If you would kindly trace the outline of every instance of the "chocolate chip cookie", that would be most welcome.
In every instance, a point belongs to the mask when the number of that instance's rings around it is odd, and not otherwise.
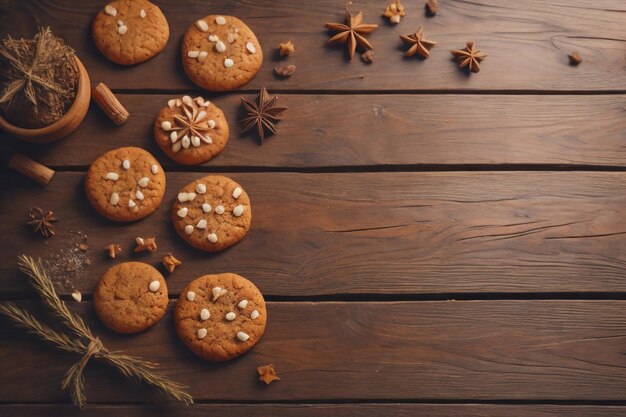
[[[267,316],[265,300],[257,287],[250,281],[232,272],[213,275],[206,275],[193,280],[183,291],[174,310],[174,317],[177,333],[185,345],[202,358],[212,361],[225,361],[238,357],[252,348],[260,339],[265,331]]]
[[[160,206],[165,190],[166,184],[165,175],[161,166],[155,158],[148,152],[140,148],[132,147],[124,147],[105,153],[94,161],[87,172],[85,180],[85,188],[88,199],[94,208],[101,214],[111,220],[124,222],[142,219],[153,213]]]
[[[229,247],[240,241],[246,234],[250,228],[252,216],[249,197],[240,185],[228,177],[217,175],[209,175],[192,182],[181,189],[173,206],[171,216],[174,227],[180,236],[193,247],[210,252],[220,251]]]
[[[189,95],[184,97],[168,100],[168,106],[162,109],[157,118],[154,127],[154,137],[159,146],[171,159],[182,164],[191,165],[199,164],[209,160],[222,151],[228,142],[229,134],[229,126],[222,111],[212,103],[200,97],[192,99]]]
[[[169,28],[166,18],[157,6],[146,0],[117,0],[106,5],[96,16],[92,25],[92,36],[97,47],[109,60],[124,65],[130,65],[143,62],[153,57],[162,51],[165,47],[169,37]]]
[[[126,262],[111,267],[101,279],[94,292],[94,307],[99,318],[108,328],[121,333],[134,333],[143,331],[157,323],[165,314],[168,304],[168,292],[166,283],[162,275],[154,268],[147,264],[139,262]]]
[[[242,86],[252,79],[262,65],[263,55],[261,47],[255,35],[249,27],[236,17],[221,15],[209,15],[193,23],[184,35],[182,46],[182,57],[184,70],[192,81],[201,87],[211,91],[221,91],[233,89]]]

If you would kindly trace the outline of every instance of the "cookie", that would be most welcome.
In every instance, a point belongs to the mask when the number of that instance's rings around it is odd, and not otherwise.
[[[168,292],[166,283],[162,275],[154,268],[147,264],[139,262],[126,262],[111,267],[102,277],[94,292],[93,299],[96,312],[101,321],[112,330],[122,333],[135,333],[143,331],[157,323],[165,314],[168,304]]]
[[[192,182],[181,189],[173,206],[171,217],[174,227],[180,236],[193,247],[210,252],[220,251],[229,247],[240,241],[246,234],[250,228],[252,216],[249,197],[239,184],[227,177],[218,175],[210,175]]]
[[[199,86],[210,91],[221,91],[233,89],[242,86],[252,79],[262,65],[263,55],[261,47],[255,35],[248,26],[236,17],[219,15],[208,15],[190,26],[184,36],[182,44],[182,57],[184,69],[190,79]]]
[[[229,135],[229,127],[222,111],[212,103],[200,97],[193,99],[189,96],[183,96],[182,99],[172,99],[168,101],[168,106],[162,109],[155,122],[154,129],[154,137],[159,146],[170,158],[179,163],[189,165],[199,164],[208,161],[222,151],[228,141]]]
[[[148,152],[140,148],[132,147],[124,147],[105,153],[94,161],[87,172],[85,180],[85,189],[88,199],[94,208],[102,215],[111,220],[124,222],[142,219],[154,212],[160,206],[165,190],[166,184],[165,175],[161,166],[155,158]]]
[[[146,0],[117,0],[106,5],[96,16],[92,25],[92,36],[97,47],[107,58],[116,63],[124,65],[130,65],[143,62],[155,56],[165,48],[169,37],[169,28],[166,18],[157,6]]]
[[[183,290],[174,311],[175,324],[178,335],[185,345],[202,358],[212,361],[225,361],[238,357],[252,348],[261,338],[265,330],[267,318],[267,312],[264,299],[258,288],[250,281],[236,274],[230,273],[206,275],[194,280]]]

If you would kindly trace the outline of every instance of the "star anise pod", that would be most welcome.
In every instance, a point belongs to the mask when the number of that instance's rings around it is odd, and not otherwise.
[[[240,121],[243,123],[242,134],[256,126],[262,144],[264,139],[266,129],[272,134],[277,134],[276,123],[282,119],[282,113],[287,110],[287,107],[279,107],[275,105],[279,96],[270,97],[264,86],[260,91],[257,102],[252,102],[242,97],[241,102],[248,115]]]
[[[173,117],[175,124],[169,128],[172,143],[175,144],[180,138],[184,141],[189,141],[194,137],[198,137],[203,142],[209,144],[213,142],[207,133],[212,129],[208,124],[207,111],[199,109],[202,107],[189,96],[182,97],[182,108],[184,115],[177,114]],[[182,146],[188,146],[189,142],[187,144]]]
[[[329,39],[327,43],[342,42],[346,41],[351,61],[355,53],[357,45],[367,49],[373,49],[372,45],[369,42],[363,35],[371,34],[378,26],[377,24],[367,24],[363,23],[363,14],[361,11],[355,16],[353,18],[349,10],[350,2],[346,6],[346,20],[347,24],[337,23],[326,23],[325,27],[331,30],[338,32]]]
[[[437,44],[433,41],[427,40],[423,38],[423,28],[421,25],[416,32],[412,34],[408,35],[400,35],[400,39],[408,45],[411,45],[409,49],[404,53],[405,57],[414,56],[416,53],[424,58],[429,58],[429,50]]]
[[[479,65],[487,56],[487,55],[477,50],[476,47],[475,42],[469,40],[466,45],[468,46],[462,50],[454,50],[450,51],[454,57],[459,67],[462,68],[468,67],[469,71],[476,73],[480,71],[480,67]]]
[[[54,236],[56,234],[54,225],[52,223],[56,222],[57,220],[52,211],[48,211],[44,212],[44,210],[38,207],[32,207],[29,213],[29,216],[31,220],[26,223],[32,227],[34,233],[40,232],[46,238]]]

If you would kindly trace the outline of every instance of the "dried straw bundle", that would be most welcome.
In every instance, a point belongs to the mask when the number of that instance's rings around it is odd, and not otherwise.
[[[18,266],[30,279],[33,286],[46,304],[68,329],[72,331],[74,337],[70,337],[49,327],[42,323],[27,311],[18,307],[12,303],[0,304],[0,313],[6,316],[22,327],[44,340],[54,344],[61,350],[82,355],[81,359],[68,370],[62,383],[62,389],[71,389],[73,402],[83,408],[86,404],[83,370],[91,357],[98,359],[115,367],[125,376],[144,382],[157,388],[171,397],[186,404],[193,404],[193,399],[185,390],[183,385],[162,376],[152,371],[157,364],[149,362],[117,352],[108,350],[102,343],[99,338],[95,337],[84,321],[78,316],[70,312],[66,305],[58,296],[50,279],[39,261],[27,256],[23,255],[18,258]]]
[[[0,68],[2,91],[0,97],[0,108],[5,118],[13,124],[27,128],[38,128],[46,126],[60,119],[67,111],[74,101],[79,75],[74,51],[59,38],[55,37],[49,28],[41,28],[34,39],[14,39],[9,37],[0,41]]]

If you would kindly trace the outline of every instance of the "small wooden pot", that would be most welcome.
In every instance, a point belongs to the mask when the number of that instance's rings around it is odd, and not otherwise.
[[[81,61],[75,56],[76,63],[79,71],[79,78],[75,100],[65,115],[55,122],[45,127],[34,129],[21,128],[10,123],[0,116],[0,128],[12,135],[29,142],[43,143],[50,142],[63,138],[73,132],[80,124],[84,118],[89,107],[91,96],[91,91],[89,75]]]

